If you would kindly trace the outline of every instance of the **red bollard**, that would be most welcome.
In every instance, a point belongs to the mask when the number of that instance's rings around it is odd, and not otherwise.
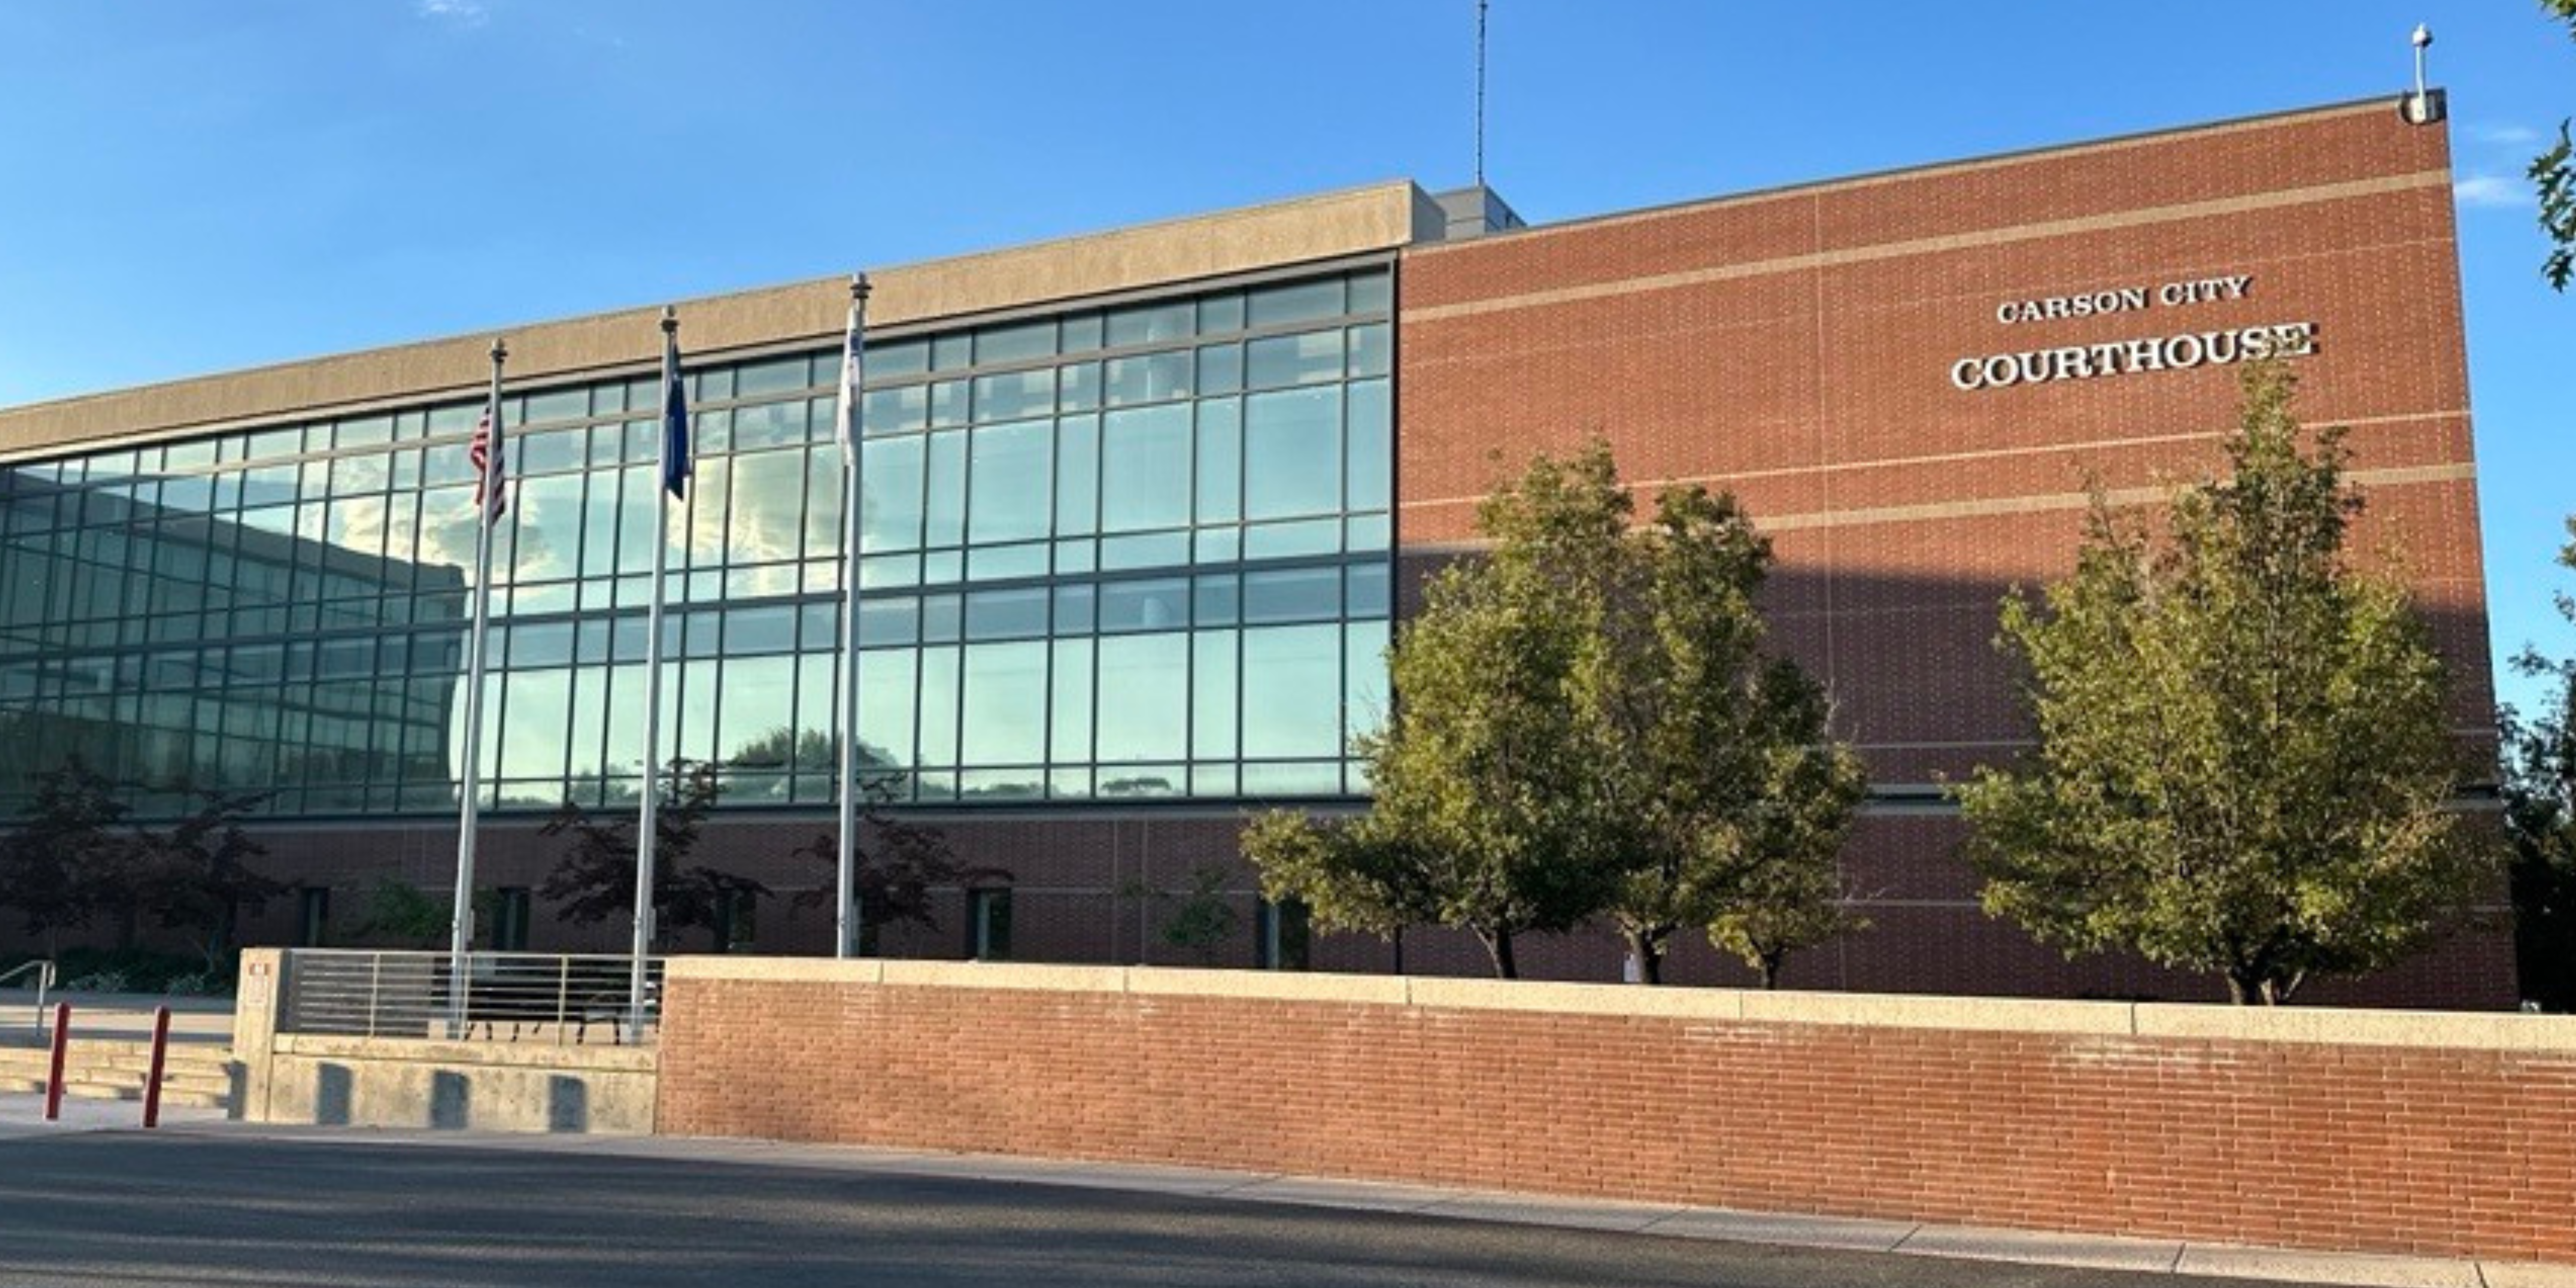
[[[68,1003],[57,1003],[51,1037],[51,1059],[45,1113],[45,1121],[58,1121],[64,1089],[68,1038],[68,1025],[71,1008]]]
[[[154,1035],[143,1103],[143,1128],[148,1129],[156,1128],[159,1115],[166,1053],[171,1019],[171,1009],[166,1005],[156,1008]]]

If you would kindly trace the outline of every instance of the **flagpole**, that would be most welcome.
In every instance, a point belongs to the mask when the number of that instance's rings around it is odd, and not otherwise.
[[[645,780],[641,799],[630,969],[630,1034],[640,1043],[645,1028],[647,1004],[646,962],[653,933],[653,901],[661,773],[660,715],[662,648],[668,544],[668,523],[675,468],[685,469],[685,463],[671,459],[675,446],[684,453],[687,443],[673,443],[672,420],[675,415],[685,418],[685,394],[679,387],[676,309],[666,305],[660,324],[666,341],[663,359],[664,417],[646,639],[644,712]]]
[[[850,285],[852,299],[844,369],[839,426],[844,468],[844,507],[842,685],[837,796],[838,801],[836,958],[857,957],[863,923],[855,881],[859,808],[859,663],[858,588],[862,497],[859,464],[862,431],[860,401],[863,366],[865,312],[871,286],[864,274],[853,274]]]
[[[486,453],[476,497],[477,554],[467,665],[456,878],[451,923],[449,998],[449,1037],[462,1038],[467,1028],[471,949],[474,933],[473,903],[480,792],[479,775],[494,527],[493,491],[504,484],[503,436],[501,390],[507,351],[504,339],[496,338],[490,348],[491,372],[487,406]]]

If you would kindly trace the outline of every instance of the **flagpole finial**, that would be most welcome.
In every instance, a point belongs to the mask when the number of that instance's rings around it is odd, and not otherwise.
[[[851,274],[850,288],[852,299],[863,303],[869,298],[872,287],[868,277],[863,271]]]
[[[667,335],[675,335],[679,328],[679,324],[676,313],[676,306],[666,305],[663,310],[660,324],[663,332]]]

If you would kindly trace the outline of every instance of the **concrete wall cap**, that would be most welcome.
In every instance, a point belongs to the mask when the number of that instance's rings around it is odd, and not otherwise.
[[[2174,1004],[2138,1004],[2134,1009],[2138,1037],[2186,1038],[2576,1054],[2576,1016],[2322,1008],[2267,1008]]]
[[[709,980],[875,984],[883,981],[885,960],[876,958],[841,959],[794,957],[750,957],[730,955],[693,955],[668,958],[665,964],[665,981],[682,979]]]
[[[1606,984],[1425,977],[1406,980],[1411,1005],[1437,1009],[1511,1010],[1625,1017],[1736,1020],[1742,1017],[1742,994],[1737,990]]]
[[[1402,1005],[1406,1000],[1406,978],[1378,975],[1189,969],[1137,966],[1126,970],[1126,990],[1134,995],[1212,997],[1291,1001]]]
[[[275,1039],[275,1053],[300,1057],[405,1064],[653,1073],[658,1069],[658,1051],[649,1047],[618,1046],[607,1044],[558,1045],[553,1043],[465,1042],[283,1033]]]
[[[882,982],[889,987],[927,987],[1119,994],[1126,992],[1125,967],[1020,964],[1016,963],[889,960],[883,964]]]
[[[2113,1035],[2128,1035],[2132,1028],[2126,1003],[1787,991],[1745,993],[1743,1016],[1749,1021],[1875,1027]]]
[[[719,980],[869,984],[910,987],[1238,998],[1716,1021],[2257,1042],[2301,1042],[2576,1054],[2576,1017],[2316,1008],[2241,1008],[2207,1004],[2166,1004],[1821,992],[1770,992],[1666,986],[1156,967],[1071,966],[1012,963],[798,959],[700,956],[673,958],[667,968],[672,981]]]

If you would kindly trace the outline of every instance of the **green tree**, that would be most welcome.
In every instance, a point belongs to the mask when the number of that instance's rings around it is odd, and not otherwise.
[[[2160,535],[2096,497],[2074,574],[2034,602],[2017,594],[2004,603],[2001,645],[2028,666],[2024,694],[2037,728],[2038,748],[2019,768],[1982,770],[1956,792],[1975,831],[1970,854],[1984,878],[1983,905],[2071,952],[2121,948],[2174,968],[2222,974],[2236,1003],[2283,1003],[2311,976],[2377,969],[2420,947],[2494,874],[2493,857],[2455,836],[2448,812],[2463,755],[2446,730],[2444,675],[2405,592],[2393,579],[2354,572],[2342,550],[2361,497],[2343,482],[2346,457],[2337,430],[2319,432],[2311,452],[2292,413],[2293,377],[2276,362],[2246,371],[2241,425],[2225,442],[2231,477],[2175,491]]]
[[[1384,731],[1359,741],[1376,798],[1368,814],[1295,853],[1302,859],[1408,868],[1400,884],[1424,897],[1434,922],[1472,933],[1487,950],[1498,977],[1516,978],[1515,938],[1524,934],[1567,930],[1601,910],[1619,877],[1609,839],[1587,825],[1599,795],[1585,779],[1585,738],[1567,719],[1569,694],[1601,616],[1599,606],[1625,530],[1629,501],[1613,480],[1542,458],[1524,477],[1484,501],[1478,527],[1495,543],[1488,558],[1453,563],[1426,583],[1424,610],[1401,629],[1389,651],[1390,678],[1399,700]],[[1264,878],[1274,897],[1303,897],[1327,925],[1346,883],[1329,872],[1320,888],[1309,891]]]
[[[2563,117],[2556,143],[2533,160],[2527,173],[2539,192],[2539,221],[2550,248],[2544,260],[2543,275],[2553,289],[2563,292],[2576,276],[2576,139],[2571,138],[2571,120]],[[2555,21],[2567,24],[2571,38],[2576,38],[2576,0],[2541,0],[2543,10]]]
[[[1257,866],[1265,896],[1277,904],[1295,899],[1307,904],[1310,927],[1319,931],[1371,934],[1396,945],[1396,973],[1403,974],[1402,935],[1411,927],[1438,923],[1442,912],[1436,886],[1448,872],[1383,829],[1369,827],[1367,816],[1320,820],[1292,810],[1271,810],[1252,817],[1239,840],[1242,853]]]
[[[196,805],[166,833],[146,833],[147,873],[142,893],[163,928],[185,931],[202,954],[209,974],[227,974],[242,911],[257,912],[286,888],[250,866],[269,852],[245,828],[246,819],[269,800],[271,793],[197,787],[182,782],[170,792]]]
[[[1164,910],[1156,933],[1166,946],[1188,953],[1202,965],[1215,965],[1223,945],[1239,931],[1241,918],[1224,892],[1230,875],[1225,866],[1201,863],[1188,871],[1186,888],[1177,890],[1163,889],[1141,880],[1131,880],[1120,889],[1122,896],[1153,901]]]
[[[718,950],[725,946],[727,914],[745,901],[769,896],[769,888],[752,878],[689,862],[722,788],[715,764],[682,758],[670,762],[671,790],[657,816],[653,903],[657,936],[667,940],[692,927],[709,931]],[[545,837],[569,836],[570,844],[541,887],[540,897],[558,904],[558,918],[581,925],[633,916],[637,849],[629,824],[623,819],[602,823],[569,801],[540,831]]]
[[[1869,924],[1847,910],[1838,859],[1854,815],[1867,790],[1866,771],[1849,747],[1825,741],[1820,732],[1817,741],[1802,745],[1777,744],[1761,766],[1762,798],[1740,825],[1744,875],[1718,901],[1706,924],[1713,945],[1738,957],[1757,972],[1765,989],[1775,989],[1788,954]],[[1821,692],[1809,685],[1802,693],[1785,683],[1783,700],[1792,710],[1782,723],[1798,728],[1809,720],[1821,732],[1825,721]],[[1796,714],[1800,705],[1813,706],[1812,714]]]
[[[1606,861],[1623,874],[1606,907],[1648,983],[1659,983],[1670,936],[1686,927],[1706,927],[1719,947],[1742,956],[1772,986],[1786,954],[1846,928],[1837,864],[1841,840],[1867,784],[1859,759],[1830,736],[1824,689],[1792,662],[1766,653],[1764,621],[1755,600],[1771,560],[1771,548],[1733,497],[1692,487],[1664,491],[1653,522],[1601,554],[1611,586],[1571,695],[1568,719],[1587,736],[1588,780],[1595,794],[1590,826],[1617,850]],[[1571,464],[1592,487],[1615,484],[1609,453],[1597,446]]]
[[[412,883],[396,878],[383,878],[371,888],[366,916],[353,932],[361,941],[388,941],[399,946],[423,950],[444,947],[451,937],[453,910],[450,902],[437,898]],[[478,922],[485,921],[478,908]]]
[[[15,912],[28,934],[43,936],[49,957],[58,952],[60,932],[89,926],[102,907],[102,897],[121,883],[131,883],[144,866],[144,845],[127,821],[131,812],[116,783],[74,754],[55,767],[32,775],[34,790],[16,829],[0,842],[0,903]]]
[[[906,779],[899,773],[866,773],[863,777],[853,881],[859,916],[859,953],[876,954],[886,926],[909,925],[936,930],[933,901],[936,890],[1010,882],[1013,874],[1005,868],[959,863],[940,828],[903,817],[894,807]],[[796,907],[828,907],[837,894],[838,833],[827,829],[793,853],[826,865],[829,883],[795,897]],[[862,743],[863,764],[870,753]]]
[[[2510,881],[2516,916],[2517,965],[2523,997],[2554,1013],[2576,1012],[2576,660],[2550,659],[2527,647],[2516,662],[2517,670],[2550,682],[2549,705],[2534,719],[2508,710],[2502,722],[2506,756],[2506,819],[2514,850]],[[2576,622],[2576,601],[2563,593],[2556,597],[2561,615]],[[2561,565],[2576,569],[2576,539],[2558,555]],[[2576,538],[2576,520],[2569,521],[2570,535]]]
[[[1607,914],[1653,981],[1673,933],[1697,926],[1774,976],[1785,953],[1843,927],[1834,864],[1840,838],[1865,783],[1857,759],[1828,738],[1826,697],[1794,664],[1768,655],[1756,597],[1771,558],[1769,545],[1733,498],[1696,488],[1668,489],[1642,529],[1606,444],[1597,440],[1565,461],[1542,456],[1479,509],[1491,554],[1444,569],[1389,653],[1398,706],[1384,734],[1362,741],[1377,801],[1364,817],[1327,825],[1274,814],[1256,820],[1245,840],[1271,898],[1307,901],[1318,927],[1398,935],[1404,926],[1430,921],[1476,933],[1504,977],[1514,975],[1513,938]]]
[[[2525,673],[2553,680],[2551,707],[2537,720],[2525,722],[2509,711],[2505,716],[2507,821],[2515,848],[2510,881],[2516,913],[2517,959],[2524,996],[2555,1012],[2576,1011],[2576,662],[2549,660],[2527,648],[2516,664]],[[2540,223],[2549,245],[2542,276],[2562,293],[2576,276],[2576,142],[2568,119],[2562,119],[2556,143],[2532,161],[2528,174],[2538,190]],[[2542,9],[2576,38],[2576,0],[2542,0]],[[2563,594],[2557,598],[2561,615],[2576,621],[2576,604]],[[2560,554],[2561,565],[2576,567],[2576,542]]]

